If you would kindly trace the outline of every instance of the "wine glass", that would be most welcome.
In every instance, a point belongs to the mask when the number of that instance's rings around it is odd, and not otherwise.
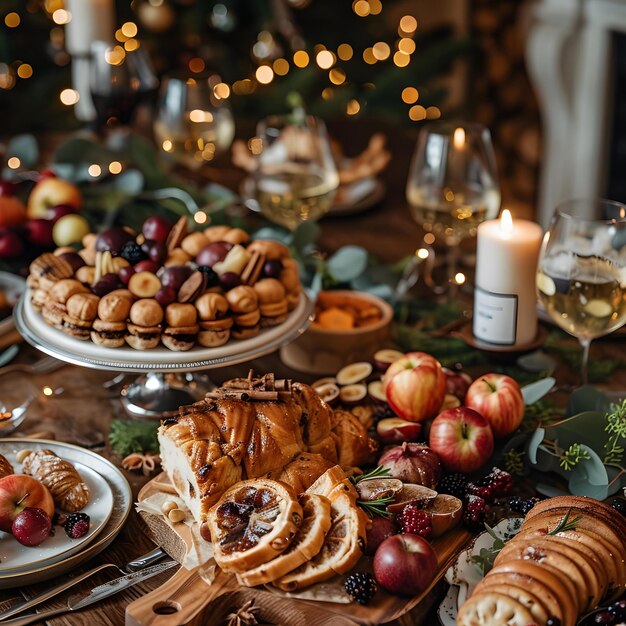
[[[233,140],[235,129],[233,116],[225,100],[217,98],[214,92],[215,77],[200,77],[172,76],[165,79],[161,88],[154,125],[155,138],[163,153],[167,159],[193,170],[197,170],[228,150]]]
[[[427,232],[423,240],[430,245],[438,238],[446,245],[446,262],[447,284],[437,286],[431,281],[429,286],[437,293],[448,292],[451,296],[458,284],[457,267],[460,254],[460,244],[464,239],[475,236],[477,227],[482,221],[496,217],[500,206],[500,194],[494,153],[489,130],[478,124],[442,122],[428,125],[420,132],[408,176],[406,191],[412,217]]]
[[[589,350],[592,339],[612,333],[626,322],[626,208],[622,204],[607,200],[592,200],[577,199],[564,202],[557,207],[548,230],[545,234],[538,264],[536,283],[538,296],[550,318],[561,328],[578,339],[583,349],[582,360],[582,378],[585,385],[588,380],[588,362]]]
[[[329,210],[339,183],[339,177],[331,151],[325,124],[318,118],[296,112],[287,116],[272,116],[260,122],[257,127],[257,135],[252,141],[257,153],[256,168],[252,175],[253,196],[261,212],[270,220],[293,232],[302,221],[317,221]]]
[[[137,106],[154,98],[158,85],[158,81],[149,58],[142,45],[131,51],[125,51],[121,46],[102,41],[94,41],[91,46],[90,67],[90,91],[96,113],[96,124],[99,131],[130,126]]]

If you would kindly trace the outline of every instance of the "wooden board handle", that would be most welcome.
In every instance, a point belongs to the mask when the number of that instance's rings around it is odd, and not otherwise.
[[[125,626],[177,626],[181,624],[189,624],[206,605],[208,595],[212,587],[203,581],[196,570],[187,570],[181,567],[168,581],[158,588],[128,605],[126,611]]]

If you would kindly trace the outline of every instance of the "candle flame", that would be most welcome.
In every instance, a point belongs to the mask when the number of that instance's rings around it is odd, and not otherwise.
[[[460,150],[464,147],[465,143],[465,130],[460,127],[455,129],[453,136],[453,143],[455,148]]]
[[[508,234],[512,233],[513,229],[513,222],[511,214],[508,209],[504,209],[501,214],[500,223],[500,228],[502,232]]]

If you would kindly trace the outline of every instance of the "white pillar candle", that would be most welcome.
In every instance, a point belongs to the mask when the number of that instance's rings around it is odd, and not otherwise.
[[[512,220],[509,210],[504,210],[500,219],[486,221],[479,225],[477,233],[477,255],[473,320],[473,333],[475,338],[486,344],[514,349],[522,348],[536,339],[537,327],[535,277],[543,229],[538,224],[525,220]]]
[[[72,57],[72,73],[73,87],[78,93],[79,99],[75,107],[76,116],[81,120],[88,121],[95,118],[95,110],[92,103],[90,93],[90,73],[89,56],[91,43],[97,40],[112,41],[114,36],[115,22],[114,0],[66,0],[66,6],[70,14],[70,19],[65,28],[66,48]]]

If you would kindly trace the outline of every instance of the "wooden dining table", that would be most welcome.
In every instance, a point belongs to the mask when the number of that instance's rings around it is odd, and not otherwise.
[[[105,385],[116,373],[66,365],[54,372],[41,375],[7,374],[0,377],[0,400],[8,407],[17,406],[32,392],[38,393],[29,409],[27,418],[15,436],[53,433],[56,439],[88,447],[121,466],[121,459],[112,452],[108,443],[109,426],[112,419],[125,417],[119,398],[119,387]],[[410,216],[405,198],[405,184],[416,133],[371,122],[330,125],[331,134],[338,138],[348,155],[360,152],[373,132],[385,132],[393,159],[381,176],[385,189],[384,197],[379,203],[360,212],[338,216],[329,215],[320,221],[321,235],[318,244],[322,253],[329,254],[345,245],[356,244],[364,247],[382,262],[391,263],[413,253],[421,240],[421,232]],[[124,623],[125,608],[129,603],[161,585],[173,572],[168,571],[78,612],[60,616],[45,622],[53,626],[119,626]],[[138,514],[133,510],[121,532],[109,547],[72,573],[62,576],[63,580],[98,564],[113,563],[122,567],[129,561],[153,549],[154,545],[146,535],[145,528]],[[213,369],[207,373],[215,383],[246,374],[250,367],[259,372],[273,372],[278,376],[311,382],[314,377],[290,369],[282,363],[277,352],[244,364]],[[0,609],[41,592],[60,582],[56,579],[0,592]],[[244,173],[227,163],[222,170],[208,172],[207,176],[235,190],[239,188]],[[616,357],[623,351],[623,342],[597,341],[592,348],[592,358]],[[23,342],[15,362],[31,363],[44,356]],[[135,496],[149,478],[137,473],[123,470]],[[626,371],[615,371],[605,384],[608,388],[626,389]],[[106,571],[78,584],[75,590],[86,590],[112,577]],[[556,373],[564,382],[573,382],[578,374],[561,366]],[[40,610],[64,605],[69,594],[65,593],[44,605]],[[50,396],[41,393],[44,385],[63,392]],[[441,593],[440,587],[428,600],[434,606]],[[259,218],[251,213],[250,223],[253,227]],[[425,623],[433,623],[436,619],[432,612]],[[471,307],[471,298],[466,291],[467,301]]]

